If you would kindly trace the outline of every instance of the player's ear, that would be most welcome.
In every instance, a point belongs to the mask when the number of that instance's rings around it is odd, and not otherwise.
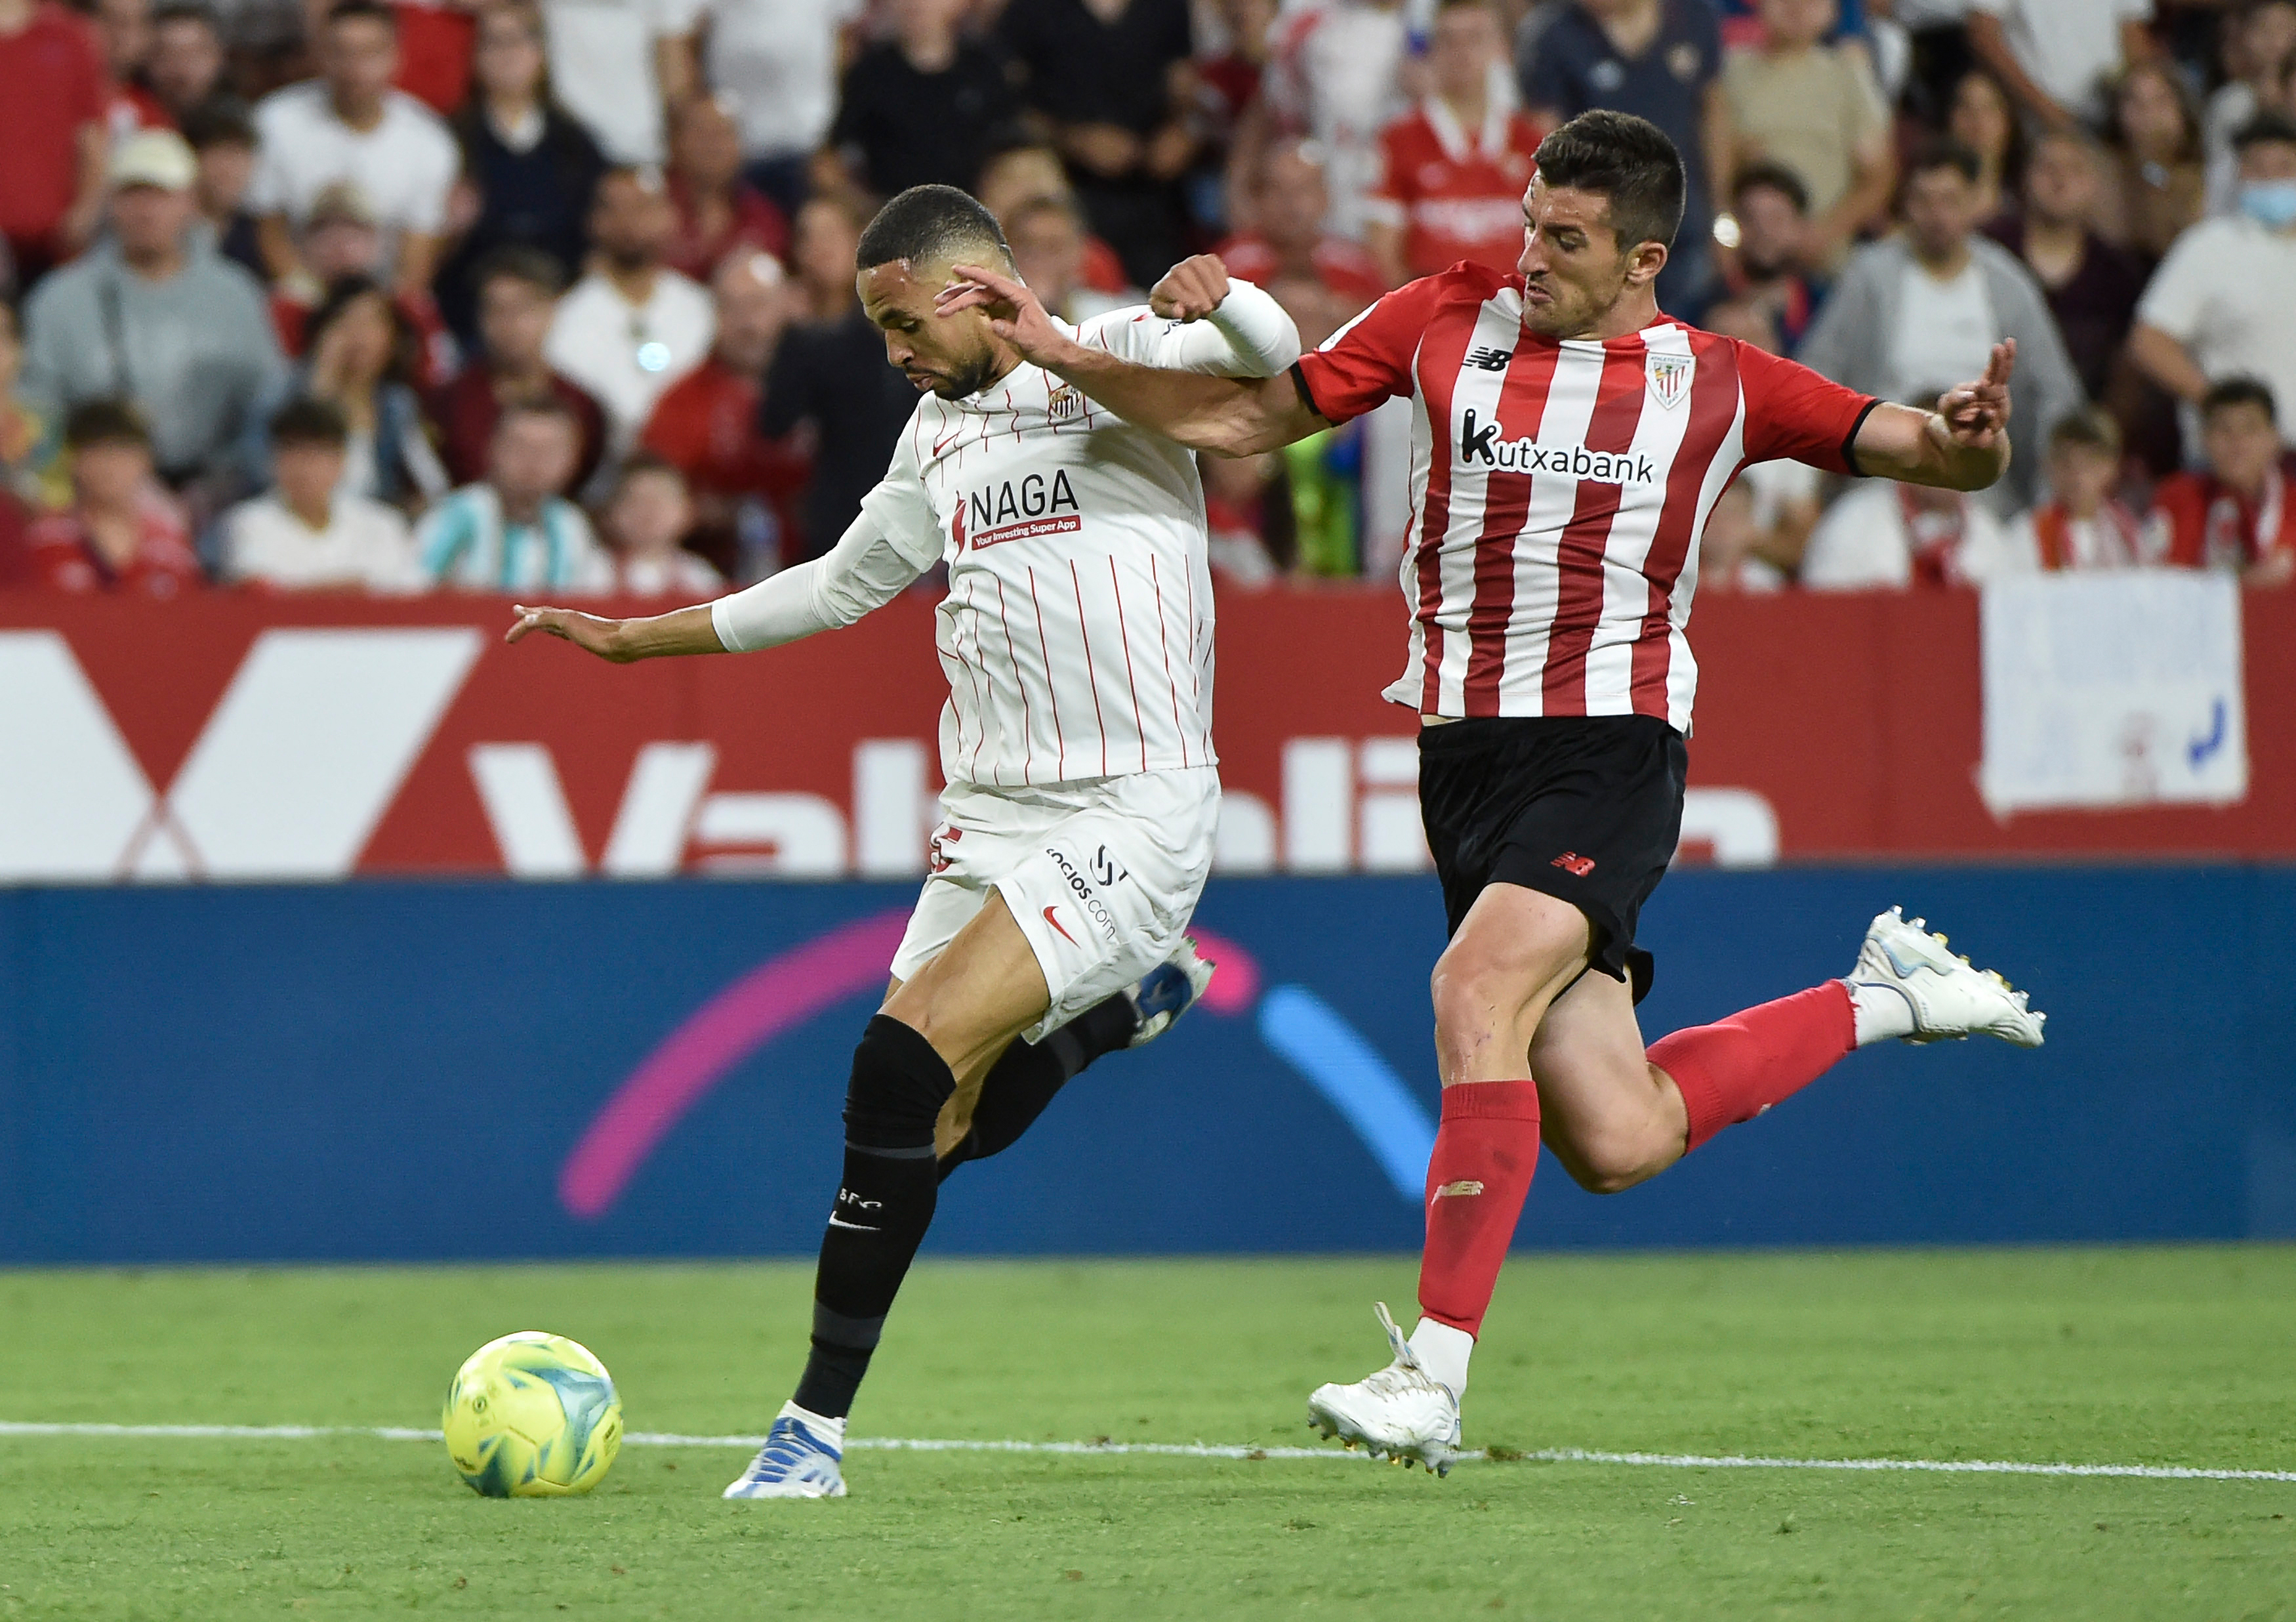
[[[1670,259],[1670,251],[1667,244],[1654,240],[1647,240],[1636,245],[1626,254],[1626,280],[1629,285],[1639,287],[1653,284]]]

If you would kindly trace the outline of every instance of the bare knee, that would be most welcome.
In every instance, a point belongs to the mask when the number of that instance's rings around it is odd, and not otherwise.
[[[1568,1154],[1556,1144],[1557,1157],[1579,1188],[1600,1196],[1621,1193],[1653,1175],[1668,1163],[1651,1154],[1648,1144],[1629,1134],[1603,1135]]]
[[[1654,1095],[1633,1107],[1608,1110],[1595,1119],[1549,1122],[1546,1141],[1574,1182],[1591,1193],[1617,1194],[1652,1177],[1680,1159],[1685,1149],[1683,1127],[1677,1112],[1669,1110],[1666,1099]]]

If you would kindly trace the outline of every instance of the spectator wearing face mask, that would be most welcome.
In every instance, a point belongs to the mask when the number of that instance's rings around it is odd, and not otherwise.
[[[2294,111],[2283,87],[2296,62],[2296,0],[2245,0],[2226,20],[2221,35],[2226,82],[2209,98],[2202,120],[2209,213],[2230,212],[2239,179],[2233,136],[2261,111]]]
[[[2129,341],[2134,360],[2160,386],[2187,405],[2186,443],[2197,443],[2199,424],[2192,414],[2216,380],[2244,374],[2260,378],[2276,399],[2296,399],[2296,119],[2268,112],[2251,121],[2236,137],[2241,178],[2237,215],[2204,220],[2180,237],[2145,291]]]
[[[2210,387],[2199,407],[2204,469],[2171,475],[2156,490],[2152,550],[2175,566],[2235,571],[2249,584],[2281,586],[2296,578],[2296,482],[2284,457],[2273,391],[2258,378],[2232,375]]]

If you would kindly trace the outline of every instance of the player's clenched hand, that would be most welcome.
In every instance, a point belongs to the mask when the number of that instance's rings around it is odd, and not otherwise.
[[[2014,366],[2016,346],[2014,339],[2000,342],[1993,347],[1985,375],[1979,380],[1959,385],[1939,397],[1937,408],[1951,440],[1957,445],[1976,449],[1990,449],[2005,432],[2010,413],[2009,381]]]
[[[1172,268],[1150,292],[1149,304],[1157,315],[1189,323],[1211,314],[1227,295],[1230,282],[1224,262],[1214,255],[1199,255],[1186,259]]]
[[[988,312],[991,330],[1001,339],[1013,344],[1029,362],[1049,366],[1078,349],[1055,324],[1036,294],[1021,282],[985,267],[961,264],[951,267],[956,279],[936,293],[936,314],[946,317],[977,307]]]
[[[635,655],[624,647],[619,634],[623,622],[604,619],[575,610],[556,607],[514,605],[515,621],[505,635],[505,643],[515,644],[531,633],[541,632],[567,640],[602,658],[616,663],[628,663]]]

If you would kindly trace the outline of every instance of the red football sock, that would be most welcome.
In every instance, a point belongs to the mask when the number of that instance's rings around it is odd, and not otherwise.
[[[1808,1084],[1856,1047],[1854,1014],[1848,990],[1841,981],[1829,981],[1820,986],[1750,1009],[1715,1024],[1682,1030],[1664,1037],[1647,1050],[1648,1061],[1670,1075],[1683,1094],[1688,1118],[1686,1150],[1694,1150],[1726,1126],[1747,1121]]]
[[[1439,1127],[1428,1168],[1426,1186],[1426,1232],[1418,1297],[1425,1316],[1472,1334],[1479,1331],[1535,1170],[1539,1150],[1539,1104],[1535,1083],[1526,1080],[1459,1083],[1444,1089]]]

